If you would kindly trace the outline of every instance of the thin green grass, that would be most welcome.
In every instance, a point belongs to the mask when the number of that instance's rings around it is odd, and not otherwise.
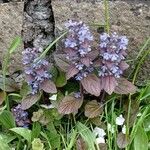
[[[3,91],[5,95],[4,100],[5,98],[5,103],[8,111],[10,109],[9,106],[9,104],[7,96],[5,90],[6,92],[6,85],[5,87],[6,83],[6,76],[9,63],[9,62],[11,55],[12,54],[13,54],[21,42],[21,38],[20,37],[16,37],[12,42],[10,47],[7,51],[4,57],[5,58],[3,62],[2,67],[3,81],[3,87],[4,91]]]

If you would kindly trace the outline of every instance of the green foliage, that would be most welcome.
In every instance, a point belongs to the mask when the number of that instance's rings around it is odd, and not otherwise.
[[[67,73],[67,71],[70,65],[65,55],[56,53],[53,55],[55,62],[48,70],[52,75],[53,83],[51,80],[47,80],[44,84],[41,84],[41,92],[34,95],[31,94],[31,87],[24,81],[21,83],[16,83],[14,79],[9,76],[8,72],[9,60],[19,45],[21,41],[20,37],[16,37],[7,51],[2,66],[2,73],[0,76],[0,120],[0,150],[12,150],[13,147],[17,150],[64,150],[114,150],[124,149],[127,150],[148,150],[150,143],[150,81],[145,86],[136,88],[133,84],[136,80],[141,67],[150,52],[149,48],[150,38],[148,38],[141,48],[139,53],[133,63],[135,69],[131,73],[130,77],[132,83],[124,78],[117,79],[118,86],[113,79],[108,78],[108,80],[102,81],[97,77],[97,72],[96,68],[94,74],[85,78],[80,83],[72,78],[78,72],[77,68],[72,67]],[[16,127],[15,119],[11,111],[12,107],[21,102],[21,109],[26,110],[29,114],[29,128]],[[104,0],[105,12],[105,25],[99,25],[105,28],[105,31],[110,32],[109,9],[109,0]],[[61,38],[65,36],[67,32],[66,32],[54,40],[41,54],[36,60],[37,61],[45,57],[48,52]],[[103,129],[106,135],[98,139],[99,135],[95,135],[94,130],[95,127]],[[123,125],[116,125],[116,119],[121,113],[125,120]],[[99,54],[96,49],[90,54],[92,59],[96,59]],[[74,97],[77,92],[80,93],[79,97]],[[123,126],[127,127],[125,133],[123,131]],[[88,64],[89,60],[83,60]]]
[[[0,115],[0,124],[1,124],[7,129],[8,129],[12,128],[16,126],[15,124],[15,120],[11,112],[6,110],[4,110]]]
[[[95,139],[96,141],[95,137],[88,127],[83,124],[80,122],[78,122],[76,126],[78,131],[79,135],[81,135],[81,136],[84,140],[88,146],[88,150],[95,150],[95,145],[94,147],[95,143]]]
[[[0,150],[11,150],[11,149],[8,144],[3,141],[3,139],[0,139]]]
[[[134,140],[134,149],[137,150],[148,150],[148,138],[146,133],[143,127],[141,126],[139,126],[136,133]]]
[[[67,82],[65,73],[61,71],[59,71],[57,78],[55,83],[57,87],[64,87],[62,86],[66,85]]]
[[[17,127],[15,128],[11,128],[10,131],[12,131],[17,134],[21,136],[26,140],[27,140],[30,145],[31,143],[31,130],[27,129],[28,128]]]

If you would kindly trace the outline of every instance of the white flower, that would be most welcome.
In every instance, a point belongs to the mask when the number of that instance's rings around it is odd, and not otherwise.
[[[114,130],[114,126],[112,126],[109,122],[107,126],[109,132],[110,131],[112,133],[116,132]]]
[[[52,104],[48,105],[39,105],[42,107],[46,109],[52,109],[56,107]]]
[[[120,116],[116,118],[116,124],[119,125],[123,125],[123,124],[125,120],[122,115],[122,113]]]
[[[48,99],[53,100],[57,100],[57,94],[55,94],[53,95]]]
[[[126,125],[123,125],[122,129],[122,133],[125,134],[126,134]]]
[[[104,137],[98,137],[97,139],[96,137],[96,142],[97,144],[104,143],[105,143],[105,141]]]
[[[141,115],[143,114],[139,112],[137,115],[137,117],[143,116]]]
[[[93,133],[96,135],[94,136],[103,137],[106,135],[105,131],[101,128],[97,127],[95,127],[93,131]]]

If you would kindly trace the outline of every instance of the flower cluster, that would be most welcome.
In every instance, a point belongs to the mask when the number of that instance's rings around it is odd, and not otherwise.
[[[18,106],[12,108],[11,110],[15,119],[17,126],[22,127],[28,127],[30,122],[30,120],[28,118],[28,112],[27,112],[23,110],[22,111],[21,104],[16,105]]]
[[[23,51],[23,63],[25,67],[24,69],[25,71],[27,81],[28,85],[30,85],[32,89],[32,94],[33,94],[37,93],[41,84],[47,79],[51,78],[53,76],[48,72],[49,62],[44,59],[39,59],[41,60],[36,61],[39,55],[42,51],[36,48],[28,48]]]
[[[69,31],[69,33],[67,37],[64,42],[65,47],[65,51],[67,55],[67,57],[66,57],[75,67],[78,71],[77,75],[75,77],[76,80],[81,80],[85,77],[90,73],[93,72],[94,68],[92,66],[92,61],[88,56],[88,55],[91,50],[91,42],[93,41],[93,37],[90,31],[88,26],[87,26],[82,22],[78,22],[70,20],[65,25],[66,27]]]
[[[123,61],[125,58],[126,54],[125,50],[127,49],[128,42],[128,38],[127,40],[126,36],[118,36],[115,32],[110,35],[106,33],[104,33],[101,35],[100,36],[100,42],[101,40],[100,47],[100,56],[102,57],[102,61],[101,66],[99,72],[99,76],[105,77],[106,76],[113,76],[117,78],[121,78],[120,77],[123,73],[124,70],[128,68],[128,65]]]
[[[102,128],[96,127],[95,127],[93,131],[93,134],[96,136],[96,140],[97,144],[104,143],[105,143],[105,138],[106,134],[104,130]]]
[[[124,124],[125,120],[122,115],[123,114],[119,115],[120,116],[116,118],[116,125],[121,126],[122,126],[122,133],[125,134],[126,134],[126,125]]]

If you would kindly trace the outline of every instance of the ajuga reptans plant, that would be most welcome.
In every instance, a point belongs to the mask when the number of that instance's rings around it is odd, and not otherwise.
[[[28,112],[22,109],[21,104],[18,104],[18,105],[12,108],[11,110],[13,115],[15,119],[16,125],[20,127],[28,127],[30,122],[30,121],[28,117]]]
[[[82,21],[78,22],[70,20],[65,25],[68,30],[68,34],[65,40],[64,41],[65,48],[64,50],[66,54],[66,59],[68,59],[70,63],[70,66],[68,67],[67,74],[67,79],[69,79],[71,77],[75,76],[75,79],[80,81],[81,80],[93,71],[94,69],[92,65],[93,64],[92,59],[91,59],[89,54],[91,51],[91,44],[93,40],[93,36],[90,31],[88,26],[86,26]]]
[[[127,52],[126,52],[128,44],[128,38],[127,40],[126,36],[120,36],[115,33],[115,32],[111,34],[104,33],[100,35],[99,56],[100,54],[100,65],[98,71],[98,75],[100,78],[101,88],[105,90],[108,94],[110,94],[116,90],[114,89],[118,86],[120,86],[118,80],[122,77],[123,71],[129,67],[129,66],[125,61],[126,55],[127,57]],[[123,79],[126,83],[127,84],[129,84],[129,82],[128,82]]]
[[[28,85],[30,85],[32,89],[32,94],[35,94],[41,89],[45,90],[46,92],[55,93],[56,93],[56,88],[54,84],[50,81],[52,77],[51,73],[49,71],[50,65],[48,61],[44,59],[41,59],[37,60],[42,51],[40,49],[34,48],[26,48],[23,52],[23,56],[24,72],[25,72],[26,78]],[[54,88],[50,91],[48,91],[50,90],[45,88],[49,85],[47,84],[51,84],[48,86],[52,86]]]
[[[66,75],[67,79],[73,78],[80,81],[84,89],[88,92],[96,96],[99,96],[102,90],[107,92],[108,94],[112,94],[112,92],[123,94],[132,93],[136,90],[135,86],[124,78],[122,79],[123,71],[129,67],[125,60],[127,53],[128,39],[124,36],[119,36],[115,32],[111,34],[103,33],[100,36],[100,43],[98,47],[93,49],[93,43],[94,39],[92,34],[89,29],[89,27],[82,22],[75,21],[69,20],[65,25],[68,30],[68,35],[64,40],[64,44],[65,48],[64,49],[66,59],[68,59],[68,67],[66,71]],[[129,87],[126,90],[125,87]]]

